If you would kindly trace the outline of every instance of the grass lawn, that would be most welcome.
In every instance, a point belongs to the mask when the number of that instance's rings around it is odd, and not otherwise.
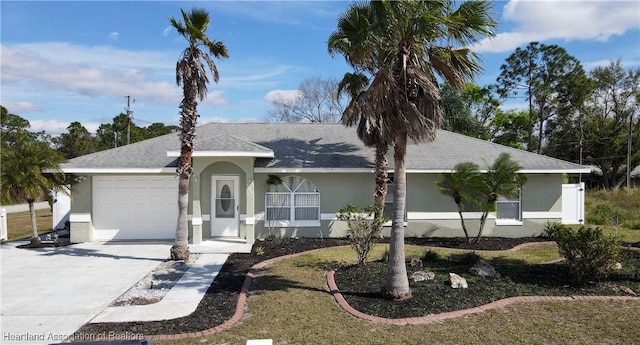
[[[31,220],[29,212],[7,213],[7,235],[9,241],[14,240],[31,238],[32,235]],[[52,214],[49,208],[38,210],[36,210],[36,218],[38,233],[41,234],[51,231],[52,227]]]
[[[640,301],[626,301],[622,302],[602,301],[517,303],[502,308],[438,323],[413,326],[396,326],[373,323],[355,318],[345,312],[335,303],[326,286],[326,271],[340,265],[355,263],[355,255],[351,249],[340,246],[277,263],[268,268],[256,283],[256,292],[249,299],[244,319],[234,327],[213,336],[169,341],[154,341],[154,344],[245,344],[247,339],[271,338],[275,344],[419,344],[432,343],[455,344],[476,344],[481,343],[504,344],[522,343],[529,344],[582,344],[605,343],[636,343],[640,341]],[[558,257],[553,245],[542,245],[515,252],[482,252],[483,256],[515,261],[545,262]],[[380,258],[384,249],[382,245],[378,245],[372,254],[372,259]],[[424,247],[408,246],[408,253],[424,253]],[[438,250],[439,255],[457,254],[453,250]]]

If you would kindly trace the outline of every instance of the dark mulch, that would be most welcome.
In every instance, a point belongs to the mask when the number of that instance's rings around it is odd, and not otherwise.
[[[97,335],[113,333],[118,334],[141,334],[145,335],[166,334],[175,334],[202,331],[222,324],[231,318],[234,314],[239,294],[249,269],[254,265],[264,260],[285,255],[321,248],[330,247],[347,244],[343,239],[320,239],[302,238],[300,239],[276,239],[257,242],[254,246],[251,254],[231,254],[198,306],[195,312],[188,316],[169,320],[145,322],[106,323],[86,324],[75,333],[85,337],[91,334]],[[254,254],[258,246],[263,246],[264,254],[259,256]]]
[[[86,324],[75,333],[85,337],[92,334],[99,336],[103,334],[127,334],[141,334],[145,335],[164,334],[175,334],[200,331],[220,325],[230,319],[234,313],[241,287],[250,268],[261,261],[276,257],[320,248],[324,248],[349,244],[345,239],[323,239],[302,238],[298,239],[275,239],[256,242],[251,254],[231,254],[193,314],[186,317],[162,321],[144,322],[109,323]],[[446,239],[408,238],[405,243],[423,245],[484,250],[508,249],[522,243],[545,240],[537,238],[513,239],[491,238],[483,238],[479,244],[469,245],[461,239]],[[381,279],[372,277],[372,286],[379,286]],[[255,255],[257,247],[263,247],[264,255]],[[349,270],[339,270],[343,273]],[[338,286],[344,283],[338,282]]]
[[[418,270],[431,271],[436,274],[435,280],[430,282],[409,282],[413,298],[403,301],[394,301],[384,300],[379,293],[386,276],[387,264],[382,261],[371,262],[364,266],[351,266],[338,269],[335,275],[336,284],[349,304],[357,310],[367,314],[388,318],[401,318],[416,317],[471,308],[509,297],[538,295],[549,296],[592,295],[628,295],[627,288],[640,294],[640,284],[636,267],[640,267],[640,253],[636,251],[627,251],[622,260],[623,270],[614,273],[605,281],[592,283],[581,286],[572,286],[567,267],[564,263],[537,265],[529,265],[524,262],[501,258],[490,262],[503,276],[493,279],[473,276],[467,272],[473,264],[464,262],[464,254],[454,257],[455,261],[448,257],[431,257],[430,260],[423,258],[424,267],[412,267],[408,265],[407,270],[409,275]],[[469,289],[454,289],[450,287],[449,272],[456,273],[465,278],[469,285]]]

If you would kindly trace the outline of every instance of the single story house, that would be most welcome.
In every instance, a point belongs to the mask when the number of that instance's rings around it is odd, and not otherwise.
[[[194,244],[217,238],[231,238],[253,243],[255,239],[267,237],[336,237],[345,235],[346,223],[337,220],[335,211],[347,204],[362,206],[373,203],[374,182],[374,150],[363,145],[357,137],[354,128],[347,128],[340,124],[212,123],[198,127],[193,158],[194,171],[189,191],[189,241]],[[452,199],[439,193],[435,183],[457,163],[470,160],[485,168],[484,160],[490,163],[504,151],[523,166],[521,172],[529,177],[519,196],[512,200],[500,200],[497,212],[491,214],[484,231],[484,236],[518,237],[540,234],[546,221],[581,221],[580,198],[565,203],[563,192],[563,175],[575,173],[590,173],[587,167],[442,130],[434,142],[407,145],[407,191],[406,236],[463,236],[456,207]],[[61,169],[75,179],[71,189],[72,201],[70,217],[71,242],[174,239],[177,217],[177,178],[175,172],[179,155],[179,136],[175,133],[75,158],[61,165]],[[469,212],[467,216],[470,230],[477,226],[479,213]],[[266,184],[270,174],[280,176],[283,183],[279,185]],[[393,157],[390,149],[389,170],[393,173]]]

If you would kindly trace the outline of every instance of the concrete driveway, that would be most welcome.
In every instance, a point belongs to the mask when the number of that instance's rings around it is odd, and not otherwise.
[[[0,344],[42,344],[59,343],[106,308],[109,304],[147,274],[162,261],[168,258],[171,243],[85,243],[56,248],[30,249],[19,249],[15,247],[26,242],[14,242],[0,245],[1,288],[0,293],[1,319]],[[138,335],[129,334],[120,336],[135,339]],[[101,340],[99,339],[77,339],[86,341]]]

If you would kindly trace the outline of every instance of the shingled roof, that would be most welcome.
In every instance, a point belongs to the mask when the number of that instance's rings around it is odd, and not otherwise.
[[[347,128],[340,124],[301,123],[297,124],[267,123],[210,123],[197,128],[194,155],[239,156],[256,157],[255,168],[298,169],[374,169],[374,150],[364,146],[357,136],[354,128]],[[589,172],[588,167],[512,148],[446,131],[440,130],[435,141],[421,144],[409,144],[407,150],[407,168],[409,172],[448,172],[455,164],[464,161],[471,161],[484,168],[484,160],[491,162],[501,153],[506,152],[523,166],[523,172],[536,173],[566,172],[570,173]],[[75,158],[61,165],[63,171],[72,173],[144,171],[165,171],[176,167],[179,148],[178,135],[174,133],[144,141]],[[391,148],[389,160],[392,170],[393,162]]]

